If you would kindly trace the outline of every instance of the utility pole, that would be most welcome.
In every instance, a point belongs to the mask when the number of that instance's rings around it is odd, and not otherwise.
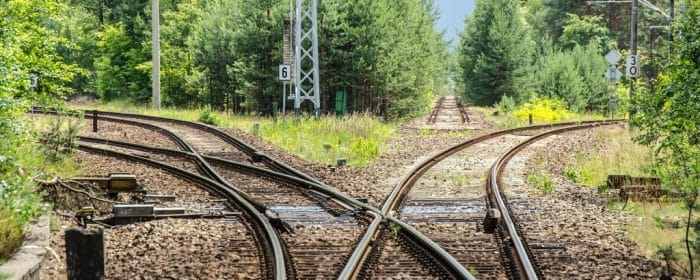
[[[630,47],[631,55],[636,56],[638,52],[637,44],[638,38],[637,34],[638,30],[638,0],[632,0],[631,17],[631,40]],[[630,108],[630,120],[636,112],[636,108],[634,106],[633,101],[635,90],[636,83],[637,79],[636,77],[631,77],[631,81],[629,90],[629,94],[630,104],[633,104]]]
[[[675,2],[674,0],[670,0],[670,18],[671,24],[672,24],[675,18]],[[673,30],[671,27],[669,34],[669,38],[672,43],[673,40]],[[672,50],[672,47],[671,48]]]
[[[158,111],[160,108],[160,43],[159,37],[160,33],[159,22],[159,0],[152,0],[152,68],[153,75],[152,80],[152,87],[153,109]]]

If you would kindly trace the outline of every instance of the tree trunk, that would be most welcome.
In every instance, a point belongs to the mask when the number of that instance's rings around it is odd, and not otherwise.
[[[698,194],[694,192],[692,200],[687,200],[686,205],[688,208],[688,214],[686,223],[685,242],[689,263],[690,269],[689,278],[693,280],[694,272],[694,266],[692,254],[691,250],[690,245],[689,235],[692,215],[692,212],[696,202]]]

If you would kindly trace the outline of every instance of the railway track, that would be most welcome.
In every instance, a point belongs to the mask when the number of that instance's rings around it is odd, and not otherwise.
[[[529,127],[501,131],[469,140],[433,156],[416,167],[398,184],[381,209],[375,209],[317,181],[261,153],[243,148],[245,143],[233,144],[237,139],[218,136],[217,142],[208,142],[207,137],[189,137],[190,141],[179,137],[180,132],[200,135],[179,127],[160,125],[156,121],[171,122],[190,128],[201,125],[173,120],[156,118],[153,122],[140,120],[142,116],[132,116],[117,121],[160,130],[175,142],[180,149],[157,148],[84,136],[81,141],[90,142],[94,145],[117,146],[132,153],[143,153],[137,156],[178,163],[191,171],[197,171],[219,183],[232,189],[273,223],[280,243],[284,244],[284,261],[275,263],[277,270],[284,268],[286,276],[300,279],[315,278],[364,279],[400,277],[405,278],[443,278],[473,279],[471,272],[477,273],[480,279],[495,279],[521,277],[537,278],[538,274],[528,272],[527,261],[518,259],[518,243],[503,242],[513,231],[508,231],[507,210],[492,212],[501,214],[499,219],[484,219],[488,210],[498,203],[496,190],[493,200],[486,200],[487,194],[483,188],[479,191],[440,190],[437,195],[431,194],[439,185],[419,182],[432,172],[431,168],[458,153],[471,154],[469,149],[480,150],[479,146],[489,141],[504,142],[500,150],[489,152],[491,156],[469,164],[474,166],[471,171],[488,169],[488,165],[507,147],[513,146],[527,138],[528,131],[547,129],[554,127],[579,127],[574,123]],[[217,129],[202,125],[198,129],[217,136]],[[240,151],[251,159],[241,163],[243,157],[231,156]],[[606,122],[584,122],[582,127],[595,126]],[[260,161],[265,162],[270,169],[252,165]],[[224,150],[215,150],[222,142],[228,143]],[[483,232],[497,229],[498,235]],[[97,116],[105,120],[111,120],[111,116]],[[468,176],[479,177],[478,172]]]
[[[236,246],[240,247],[239,259],[232,263],[232,270],[255,275],[262,279],[285,279],[285,271],[277,272],[274,266],[275,255],[271,238],[275,238],[274,227],[266,217],[252,204],[242,197],[235,191],[224,185],[205,177],[186,170],[146,158],[103,148],[80,144],[77,149],[85,152],[139,163],[163,170],[177,177],[191,182],[227,199],[229,208],[241,211],[242,215],[240,218],[229,218],[224,221],[235,228],[244,227],[246,234],[236,238]]]
[[[532,279],[544,278],[539,266],[541,260],[559,262],[561,255],[558,251],[566,248],[559,244],[538,243],[538,246],[530,246],[528,240],[525,236],[527,231],[522,230],[528,226],[523,224],[514,213],[513,208],[533,209],[531,202],[526,199],[514,199],[510,201],[503,191],[505,186],[502,181],[502,176],[508,163],[517,153],[536,142],[556,134],[578,130],[595,128],[601,125],[611,125],[617,122],[600,122],[554,129],[536,135],[510,148],[495,161],[489,171],[487,181],[487,187],[490,207],[499,211],[498,218],[490,217],[501,239],[507,238],[511,243],[507,250],[510,268],[516,272],[518,277]]]
[[[461,100],[454,96],[440,96],[427,121],[427,124],[432,125],[440,124],[444,126],[446,125],[465,124],[469,122],[469,117]]]
[[[288,258],[292,260],[293,269],[286,269],[290,274],[294,274],[296,278],[336,278],[348,256],[338,252],[351,252],[369,221],[373,216],[377,219],[379,211],[344,195],[324,185],[309,181],[302,181],[302,185],[314,187],[315,193],[305,193],[305,197],[309,197],[324,200],[334,199],[335,206],[324,205],[319,207],[307,202],[296,205],[273,205],[277,201],[293,201],[302,198],[297,195],[293,195],[288,191],[280,191],[280,186],[258,188],[262,185],[259,178],[254,176],[244,176],[223,171],[224,176],[219,179],[228,182],[225,177],[232,180],[248,180],[249,185],[256,185],[251,194],[241,190],[245,197],[254,202],[257,197],[261,202],[256,202],[256,206],[267,214],[284,223],[285,230],[296,229],[299,234],[282,235],[286,245],[292,245],[287,247]],[[157,150],[159,154],[171,155],[176,154],[184,155],[193,159],[197,158],[196,150],[185,147],[178,151],[163,148],[157,149],[123,142],[85,137],[83,140],[104,145],[115,145],[124,148],[135,148],[141,152]],[[230,165],[238,163],[218,157],[204,155],[201,160],[213,163],[217,170],[221,170],[222,165]],[[417,240],[420,244],[428,242],[420,233],[397,221],[400,227],[407,228],[402,232],[408,232],[411,239],[404,240]],[[434,245],[421,250],[426,254],[440,248]],[[213,176],[210,172],[198,166],[200,172]],[[310,222],[313,226],[299,226],[299,222]],[[188,142],[174,139],[181,147]],[[333,221],[329,222],[329,214],[338,217]],[[287,179],[304,180],[297,177],[289,175]],[[332,265],[319,267],[318,263],[327,263]],[[349,216],[355,216],[354,221],[350,222]],[[283,213],[273,211],[270,215],[272,208]],[[160,157],[164,156],[150,155],[149,157]],[[173,136],[177,133],[165,133]],[[345,209],[341,210],[342,205]]]
[[[352,205],[360,202],[338,196],[332,189],[293,177],[266,169],[220,158],[205,156],[204,159],[211,163],[227,182],[240,187],[246,198],[254,202],[255,206],[271,220],[280,234],[289,260],[289,276],[299,279],[317,278],[330,279],[335,278],[339,273],[367,223],[363,209]],[[175,158],[179,161],[195,160],[194,153],[165,149],[156,149],[146,146],[83,136],[80,140],[94,145],[118,147],[126,152],[149,158]],[[325,266],[318,266],[322,262]]]
[[[495,279],[516,278],[522,276],[518,270],[510,265],[515,263],[508,256],[510,243],[502,241],[506,238],[511,238],[501,232],[500,235],[492,234],[498,225],[486,219],[487,212],[498,204],[487,199],[488,192],[484,186],[484,173],[509,147],[513,147],[529,138],[535,131],[546,130],[557,131],[555,127],[564,127],[568,129],[612,123],[604,122],[567,123],[520,128],[500,131],[471,139],[460,144],[433,155],[416,166],[402,178],[385,202],[381,210],[385,214],[391,215],[414,226],[451,255],[461,268],[467,268],[481,279]],[[380,264],[373,264],[375,269],[390,264],[383,264],[381,259],[373,256],[381,255],[383,250],[396,245],[385,242],[382,238],[386,235],[379,226],[374,232],[370,231],[366,232],[365,238],[381,244],[358,248],[355,253],[362,259]],[[465,279],[474,275],[460,275]],[[497,211],[505,216],[509,212]]]

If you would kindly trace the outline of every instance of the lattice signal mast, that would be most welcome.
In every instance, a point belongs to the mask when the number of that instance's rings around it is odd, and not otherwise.
[[[314,114],[318,117],[320,114],[320,89],[318,46],[317,0],[296,0],[295,35],[295,104],[294,102],[295,113],[298,117],[300,113],[301,103],[305,100],[311,100],[314,104]]]

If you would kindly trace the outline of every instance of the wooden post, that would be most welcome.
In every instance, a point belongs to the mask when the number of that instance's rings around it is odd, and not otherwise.
[[[93,110],[93,132],[98,132],[97,119],[98,118],[97,115],[97,110]]]
[[[100,228],[92,228],[88,229],[80,228],[73,228],[65,231],[66,254],[66,259],[68,279],[78,280],[101,279],[104,277],[105,260],[104,262],[104,241],[103,230]]]
[[[533,123],[533,116],[531,112],[529,115],[529,125],[532,125]]]

